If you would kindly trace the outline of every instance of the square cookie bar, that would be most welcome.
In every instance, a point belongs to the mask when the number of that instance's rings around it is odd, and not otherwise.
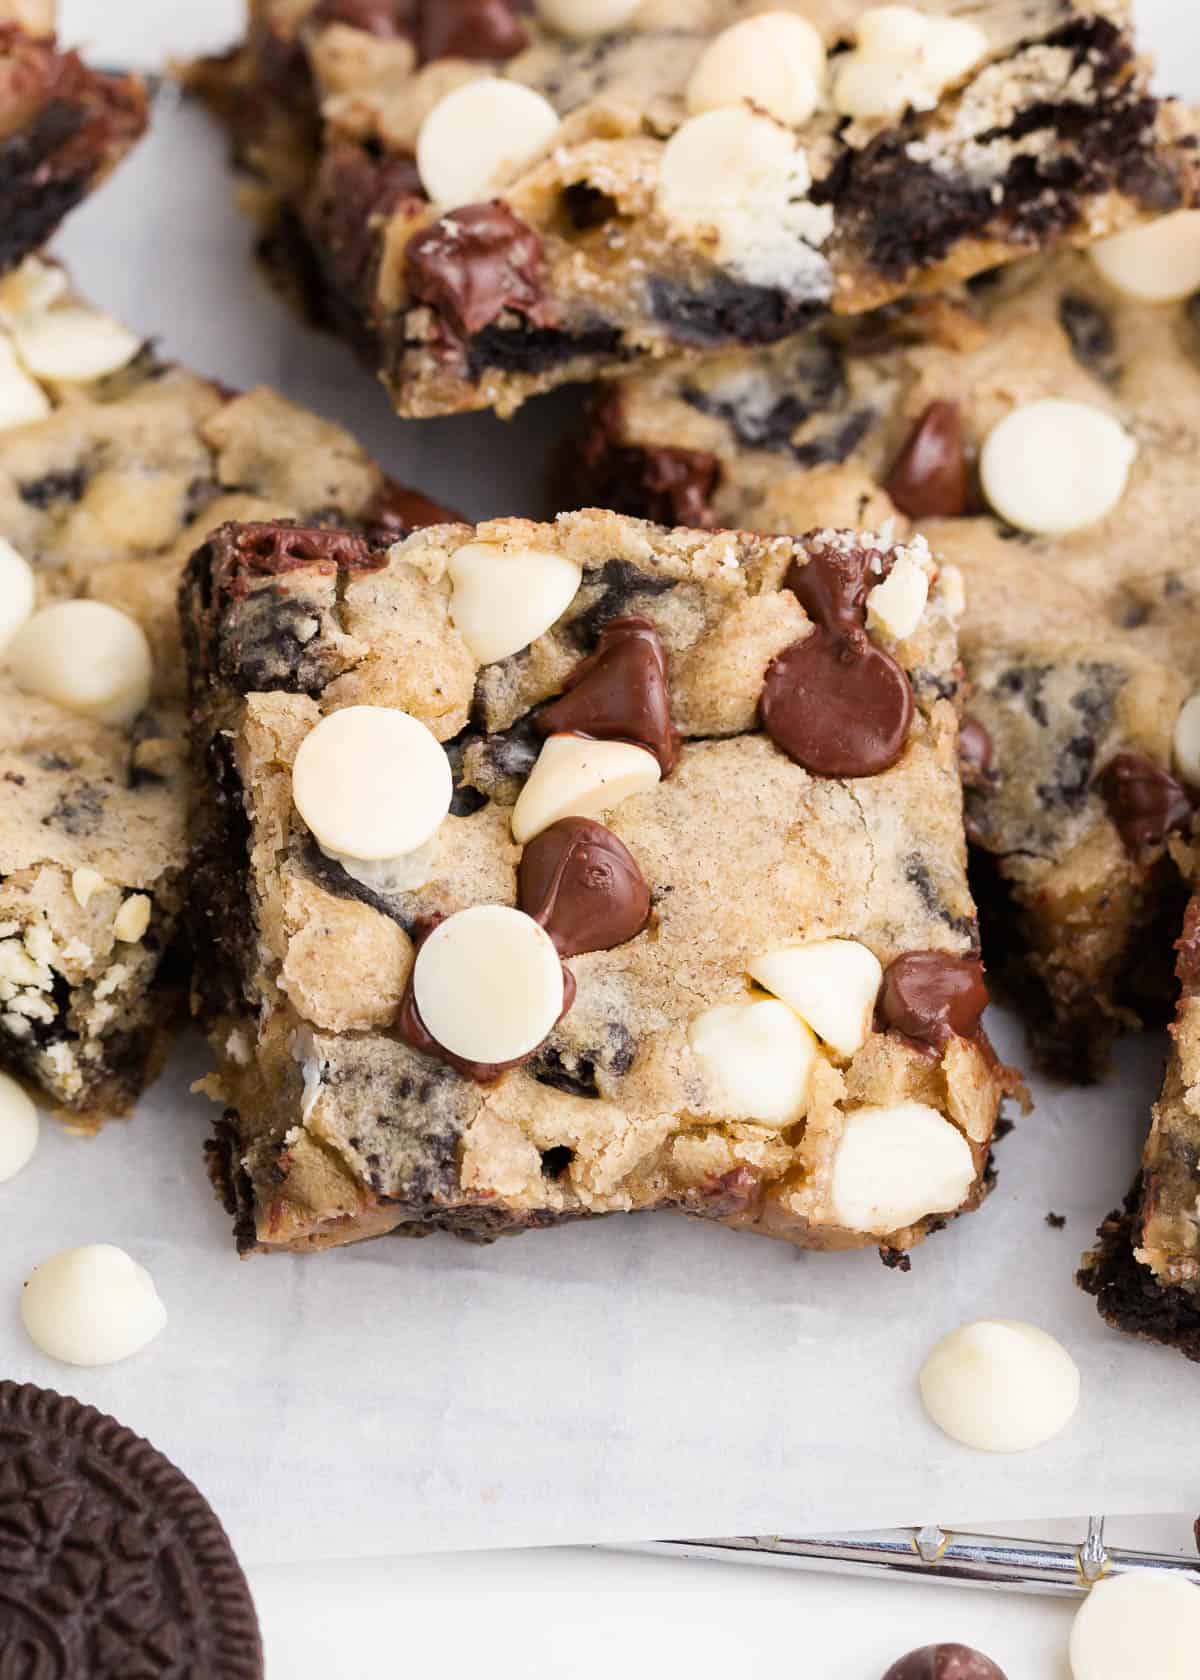
[[[1077,1279],[1083,1289],[1096,1297],[1100,1312],[1113,1327],[1178,1349],[1191,1359],[1200,1361],[1200,896],[1190,903],[1177,947],[1180,992],[1170,1057],[1143,1158],[1142,1172],[1123,1208],[1110,1215],[1099,1231],[1097,1248],[1086,1257]]]
[[[262,389],[241,397],[160,360],[133,334],[72,298],[63,271],[31,258],[0,283],[0,925],[0,1059],[78,1119],[96,1119],[128,1108],[160,1060],[166,1024],[187,977],[177,938],[186,869],[186,737],[175,597],[182,563],[211,527],[231,518],[298,516],[352,524],[388,541],[431,508],[392,487],[345,433]]]
[[[778,341],[830,310],[853,313],[1065,240],[1079,243],[1195,198],[1197,165],[1192,119],[1150,96],[1123,0],[969,0],[917,9],[817,0],[765,7],[715,0],[486,0],[255,0],[246,45],[194,77],[232,126],[254,203],[265,222],[267,256],[316,317],[348,337],[383,378],[401,414],[421,416],[489,406],[507,415],[531,394],[669,353]]]
[[[1012,1074],[997,1066],[979,1024],[986,996],[966,875],[957,751],[958,665],[951,609],[927,548],[831,530],[805,540],[667,530],[588,510],[542,526],[519,520],[431,528],[379,553],[360,540],[276,524],[224,526],[192,559],[181,597],[192,689],[198,1001],[218,1063],[209,1091],[227,1107],[210,1158],[243,1251],[309,1248],[441,1228],[472,1239],[613,1211],[674,1208],[818,1249],[877,1244],[895,1261],[932,1228],[983,1199],[992,1126]]]
[[[142,133],[147,121],[146,92],[139,78],[101,74],[86,67],[75,53],[59,50],[53,36],[53,6],[44,0],[0,0],[0,274],[47,241],[65,215],[100,183]]]
[[[960,640],[970,685],[965,768],[987,955],[995,967],[1006,952],[1023,958],[1014,980],[1044,1058],[1058,1073],[1084,1078],[1103,1070],[1114,1033],[1139,1018],[1170,1013],[1170,952],[1186,898],[1167,840],[1190,816],[1190,789],[1200,788],[1200,755],[1188,745],[1185,706],[1200,678],[1200,576],[1192,537],[1200,517],[1200,326],[1192,295],[1200,285],[1200,216],[1186,211],[1095,249],[1010,268],[950,300],[928,300],[752,353],[726,353],[701,367],[669,366],[608,387],[562,477],[571,497],[666,521],[800,532],[831,522],[918,528],[966,583]]]

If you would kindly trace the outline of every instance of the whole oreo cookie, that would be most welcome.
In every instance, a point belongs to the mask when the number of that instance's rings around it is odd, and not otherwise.
[[[249,1589],[219,1519],[189,1480],[148,1443],[95,1409],[36,1386],[0,1381],[0,1672],[44,1680],[262,1680],[264,1657]]]

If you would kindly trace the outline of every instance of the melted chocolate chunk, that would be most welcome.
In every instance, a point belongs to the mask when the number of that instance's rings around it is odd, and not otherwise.
[[[214,553],[213,582],[216,593],[232,599],[245,598],[255,579],[278,575],[311,566],[347,572],[378,569],[386,563],[386,556],[373,553],[364,537],[341,530],[301,526],[293,521],[229,523],[211,534],[208,546]]]
[[[938,951],[909,952],[894,960],[885,971],[878,999],[877,1014],[881,1031],[893,1031],[922,1048],[939,1054],[952,1037],[974,1039],[979,1035],[981,1019],[989,1000],[981,961],[975,957],[958,957]]]
[[[586,952],[612,949],[636,937],[645,928],[651,909],[650,891],[635,860],[621,840],[603,825],[584,818],[568,817],[553,824],[536,836],[525,848],[518,872],[518,906],[545,928],[563,959]]]
[[[410,238],[405,255],[405,282],[412,297],[434,310],[460,339],[468,339],[510,309],[539,325],[553,326],[546,312],[542,283],[543,249],[540,236],[503,204],[496,202],[464,206],[433,222]]]
[[[807,638],[784,650],[768,667],[761,697],[762,724],[773,741],[790,758],[812,774],[825,777],[854,778],[875,775],[895,765],[903,751],[913,716],[912,690],[905,673],[890,655],[872,646],[864,631],[834,632],[817,625]]]
[[[325,25],[339,23],[382,38],[392,38],[412,35],[417,7],[417,0],[321,0],[311,15],[314,23]]]
[[[440,1043],[429,1031],[421,1018],[414,992],[415,959],[423,943],[444,918],[440,915],[421,919],[413,927],[414,961],[396,1017],[394,1025],[401,1038],[415,1050],[440,1060],[476,1083],[491,1084],[498,1080],[504,1072],[528,1062],[542,1051],[543,1046],[538,1046],[524,1055],[509,1061],[496,1064],[477,1062],[458,1056]],[[566,1014],[574,1002],[576,987],[574,975],[563,966],[563,1007],[559,1018]]]
[[[561,487],[566,506],[597,506],[669,526],[709,529],[715,523],[711,502],[720,482],[721,466],[716,456],[706,451],[665,446],[648,448],[625,443],[621,395],[614,387],[597,401],[577,455],[568,464],[570,480]]]
[[[961,779],[966,787],[987,786],[994,777],[994,744],[989,732],[978,719],[968,716],[963,719],[959,732],[958,751]]]
[[[935,401],[924,410],[900,453],[884,486],[895,505],[910,518],[959,517],[967,511],[969,496],[969,472],[959,409],[955,403]]]
[[[563,696],[541,708],[533,719],[539,734],[576,733],[598,739],[629,741],[647,748],[657,757],[664,777],[669,775],[679,760],[679,737],[672,726],[665,654],[656,628],[642,616],[613,619],[601,630],[598,647],[568,676]]]
[[[422,0],[418,30],[418,50],[422,63],[444,57],[456,57],[474,60],[500,60],[512,57],[528,44],[528,36],[518,19],[519,6],[512,0]]]
[[[1184,789],[1166,772],[1146,757],[1130,753],[1122,753],[1113,758],[1101,773],[1098,782],[1110,815],[1128,852],[1135,857],[1164,843],[1170,832],[1186,828],[1192,820],[1192,805]]]
[[[813,549],[806,562],[794,561],[785,576],[784,584],[797,598],[812,622],[825,630],[846,632],[861,629],[865,621],[866,596],[876,579],[870,574],[868,553],[860,549],[844,550],[826,547]]]
[[[421,528],[444,523],[463,523],[463,516],[388,478],[360,516],[367,542],[374,548],[386,548]]]
[[[361,145],[342,143],[331,148],[323,159],[303,218],[320,271],[313,283],[337,325],[342,316],[364,348],[370,335],[376,277],[387,221],[404,203],[419,205],[426,199],[414,158],[403,154],[377,158]]]
[[[977,1650],[955,1643],[940,1643],[915,1650],[902,1657],[887,1670],[881,1680],[1007,1680],[1004,1672],[993,1662]]]

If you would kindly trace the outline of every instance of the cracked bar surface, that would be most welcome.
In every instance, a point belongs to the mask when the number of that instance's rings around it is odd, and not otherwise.
[[[43,418],[0,429],[0,532],[34,570],[39,605],[82,596],[114,606],[141,625],[153,654],[155,682],[149,703],[127,728],[99,722],[18,688],[10,672],[0,668],[0,1058],[72,1117],[90,1121],[127,1110],[162,1059],[166,1026],[186,985],[186,969],[178,938],[186,869],[186,734],[175,597],[181,565],[211,527],[231,518],[300,516],[368,528],[386,541],[431,507],[390,484],[347,434],[262,388],[241,396],[161,360],[131,336],[126,365],[99,380],[43,383],[18,375],[45,408]],[[54,294],[47,312],[78,309],[59,271],[32,259],[0,285],[0,309],[10,324],[32,296]],[[147,897],[150,914],[139,934],[140,902],[119,921],[124,905]],[[11,344],[0,326],[0,349]]]
[[[956,763],[958,668],[953,624],[925,546],[912,552],[932,590],[920,622],[903,643],[850,626],[847,662],[899,673],[912,713],[896,762],[878,774],[837,777],[803,770],[758,725],[765,676],[818,634],[800,603],[801,575],[831,545],[880,579],[907,549],[832,532],[812,541],[665,530],[592,510],[541,527],[521,520],[429,528],[384,552],[323,547],[312,533],[288,527],[223,527],[192,559],[180,597],[192,684],[195,878],[204,883],[197,1000],[218,1064],[208,1090],[226,1108],[209,1159],[243,1252],[318,1248],[384,1234],[444,1230],[476,1240],[605,1212],[673,1208],[820,1249],[877,1243],[894,1262],[947,1214],[980,1201],[999,1097],[1014,1085],[977,1030],[982,1001]],[[413,1029],[414,970],[432,926],[473,906],[544,903],[549,864],[531,856],[558,824],[521,846],[513,838],[549,748],[586,737],[660,762],[662,775],[591,822],[593,887],[641,872],[650,921],[624,886],[605,949],[584,916],[569,921],[563,1015],[508,1072],[465,1064]],[[759,951],[840,939],[888,971],[875,1020],[853,1053],[818,1052],[806,1103],[790,1120],[762,1123],[729,1106],[689,1035],[706,1010],[761,998],[746,972]],[[319,845],[293,803],[292,766],[312,733],[352,706],[405,709],[445,745],[455,786],[422,886],[395,886]],[[917,1103],[968,1164],[953,1206],[893,1229],[849,1229],[831,1206],[831,1183],[852,1114]],[[466,643],[460,566],[485,546],[498,575],[531,551],[578,569],[578,588],[550,625],[518,651],[482,664]],[[890,966],[913,953],[970,981],[965,1013],[947,996],[932,1027],[919,972]],[[648,682],[659,703],[629,709]]]
[[[900,533],[916,525],[965,578],[966,608],[959,634],[971,689],[966,709],[985,729],[966,743],[967,803],[989,961],[1021,957],[1012,981],[1044,1062],[1069,1078],[1099,1075],[1117,1030],[1170,1012],[1170,951],[1187,897],[1167,844],[1189,804],[1177,785],[1153,821],[1140,825],[1122,805],[1130,788],[1112,773],[1128,756],[1164,779],[1177,775],[1171,740],[1181,709],[1200,676],[1196,634],[1200,579],[1193,555],[1200,501],[1194,465],[1200,404],[1200,331],[1193,302],[1147,306],[1118,294],[1087,256],[1070,253],[1006,270],[949,300],[929,300],[765,351],[717,356],[702,368],[670,367],[617,384],[598,399],[587,434],[568,459],[570,495],[661,519],[801,532],[819,524],[894,520]],[[978,482],[978,454],[991,429],[1020,405],[1050,396],[1084,402],[1118,419],[1139,447],[1122,497],[1106,519],[1067,536],[1021,533],[989,511]],[[919,430],[929,445],[931,413],[943,431],[917,485],[904,463]]]
[[[666,151],[691,116],[686,93],[700,58],[729,26],[764,8],[719,0],[644,0],[620,32],[571,40],[511,0],[299,0],[256,0],[245,45],[193,71],[193,81],[232,127],[250,202],[264,224],[267,264],[312,314],[350,340],[382,378],[401,414],[421,416],[489,406],[507,415],[531,394],[663,355],[780,340],[829,310],[855,313],[1061,242],[1082,243],[1196,196],[1194,124],[1181,108],[1152,99],[1123,0],[972,0],[923,8],[930,18],[976,29],[983,56],[955,80],[898,116],[849,119],[833,108],[831,90],[865,12],[863,0],[819,0],[783,7],[812,21],[828,54],[825,86],[813,115],[782,131],[798,178],[774,206],[761,179],[716,231],[702,215],[685,223],[664,190]],[[431,203],[416,159],[422,122],[442,97],[488,75],[537,93],[560,123],[539,151],[470,203]],[[730,168],[713,168],[725,199]],[[489,128],[482,113],[465,128]]]

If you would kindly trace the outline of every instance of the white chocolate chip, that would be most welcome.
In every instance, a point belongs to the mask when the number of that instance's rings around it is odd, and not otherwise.
[[[621,29],[631,20],[641,4],[641,0],[535,0],[536,9],[543,22],[560,33],[576,39],[584,39]]]
[[[964,575],[958,566],[947,563],[940,566],[939,575],[941,599],[950,618],[956,621],[961,618],[966,608],[966,589]]]
[[[1200,1587],[1177,1576],[1135,1570],[1119,1575],[1107,1575],[1092,1585],[1073,1622],[1068,1649],[1073,1680],[1195,1680],[1200,1650]]]
[[[293,765],[292,788],[295,807],[324,850],[367,861],[391,859],[422,847],[433,837],[448,811],[453,792],[452,772],[444,750],[425,724],[399,709],[364,705],[344,708],[321,719],[302,741]]]
[[[44,1353],[64,1363],[82,1366],[109,1365],[137,1353],[158,1335],[166,1325],[167,1313],[148,1272],[122,1250],[105,1243],[63,1251],[35,1268],[24,1289],[21,1304],[22,1317],[29,1336]]]
[[[8,338],[0,334],[0,431],[27,425],[45,418],[51,411],[50,401],[42,389],[23,368]]]
[[[558,112],[540,93],[522,84],[493,77],[484,77],[462,84],[439,100],[424,119],[417,139],[417,163],[422,183],[431,200],[443,210],[487,199],[550,143],[559,126]]]
[[[1121,501],[1138,444],[1113,416],[1092,404],[1048,397],[1019,406],[991,429],[979,458],[984,493],[994,510],[1015,527],[1037,534],[1060,535],[1087,528],[1106,517]]]
[[[5,647],[18,629],[33,614],[36,598],[36,583],[32,567],[7,539],[0,535],[0,652]]]
[[[915,631],[923,615],[928,599],[929,579],[925,570],[907,555],[901,554],[896,559],[887,577],[867,594],[866,603],[874,627],[878,627],[897,640],[903,640]]]
[[[949,1437],[978,1450],[1003,1453],[1025,1451],[1044,1444],[1065,1429],[1077,1409],[1081,1380],[1075,1362],[1059,1342],[1036,1326],[1012,1320],[986,1319],[964,1325],[944,1337],[931,1351],[920,1373],[921,1396],[929,1416]]]
[[[114,920],[113,927],[114,937],[120,942],[135,943],[141,940],[149,926],[151,914],[151,900],[146,894],[136,893],[130,895],[121,906]]]
[[[36,1108],[28,1095],[16,1081],[6,1074],[0,1072],[0,1183],[4,1183],[17,1175],[28,1163],[32,1157],[38,1141],[38,1120]]]
[[[812,1033],[793,1011],[774,999],[750,999],[713,1007],[692,1020],[688,1030],[689,1043],[703,1070],[706,1088],[705,1109],[715,1116],[785,1126],[804,1116],[812,1070],[819,1053]]]
[[[36,257],[29,257],[0,281],[0,318],[10,324],[46,311],[64,295],[67,289],[67,279],[63,270]]]
[[[1192,695],[1183,705],[1177,719],[1173,735],[1173,756],[1175,767],[1183,780],[1194,787],[1200,787],[1200,693]]]
[[[13,336],[18,355],[28,371],[40,379],[65,383],[89,382],[106,376],[129,364],[140,348],[141,340],[122,325],[101,313],[80,307],[69,306],[29,316],[15,324]]]
[[[376,892],[387,895],[414,891],[427,884],[435,875],[440,851],[439,835],[435,834],[428,842],[410,852],[380,859],[363,860],[321,847],[323,854],[339,865],[350,877]]]
[[[881,1236],[904,1229],[928,1215],[951,1212],[960,1206],[977,1178],[971,1148],[961,1133],[935,1109],[919,1102],[903,1102],[890,1106],[866,1106],[847,1112],[833,1168],[830,1194],[833,1214],[846,1229]]]
[[[71,885],[73,895],[80,906],[86,908],[92,897],[107,886],[107,881],[98,871],[82,865],[72,872]]]
[[[100,601],[81,599],[55,603],[39,610],[19,629],[7,648],[7,661],[17,685],[74,713],[118,726],[127,726],[147,704],[151,688],[152,662],[149,645],[139,624],[118,609]]]
[[[925,14],[907,6],[885,6],[868,9],[859,20],[856,50],[836,61],[832,102],[841,114],[866,121],[897,118],[909,107],[919,111],[933,110],[945,89],[962,80],[986,55],[989,43],[981,28],[967,20]]]
[[[548,737],[512,811],[511,823],[514,840],[523,845],[553,823],[567,816],[599,818],[629,797],[653,789],[662,777],[658,759],[646,749],[629,743],[596,740],[573,734],[561,734]]]
[[[564,998],[563,968],[552,941],[539,924],[522,911],[499,905],[480,905],[454,913],[439,925],[419,948],[413,971],[414,997],[422,1022],[437,1042],[459,1057],[487,1064],[505,1063],[526,1056],[544,1040],[562,1013]]]
[[[663,150],[656,193],[656,208],[678,237],[704,248],[711,260],[752,283],[779,288],[800,301],[825,301],[832,293],[832,278],[828,263],[816,248],[833,230],[832,210],[808,201],[811,178],[806,152],[790,129],[744,106],[730,106],[693,116],[672,135]]]
[[[691,115],[745,101],[786,125],[800,126],[811,117],[817,105],[824,73],[825,55],[822,39],[810,21],[793,12],[764,12],[735,23],[717,35],[702,54],[687,84],[686,101]]]
[[[481,664],[494,663],[520,651],[551,627],[569,606],[579,587],[583,571],[578,564],[550,550],[473,541],[453,552],[447,567],[452,586],[449,615],[474,658]]]
[[[1146,303],[1164,303],[1181,300],[1200,289],[1200,211],[1182,210],[1092,244],[1088,253],[1101,274],[1124,295]]]
[[[838,1055],[849,1058],[866,1042],[883,973],[878,958],[864,945],[853,939],[831,939],[803,945],[777,948],[748,963],[748,972],[762,987],[789,1005]]]

